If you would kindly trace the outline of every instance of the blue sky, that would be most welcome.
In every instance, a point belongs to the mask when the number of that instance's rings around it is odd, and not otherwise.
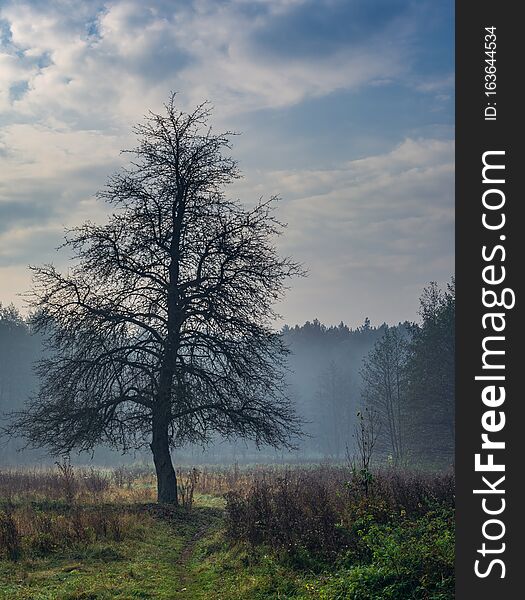
[[[208,0],[24,1],[0,2],[0,302],[22,304],[17,295],[31,285],[26,265],[51,261],[63,267],[67,263],[54,249],[60,244],[63,228],[86,219],[103,220],[106,208],[93,198],[109,174],[121,165],[120,149],[134,145],[130,127],[149,109],[159,110],[171,90],[178,91],[182,109],[208,98],[214,105],[214,127],[239,131],[232,150],[245,176],[230,192],[250,204],[260,196],[281,195],[280,217],[289,223],[280,248],[308,266],[310,277],[296,283],[279,309],[285,322],[294,323],[317,317],[328,324],[343,321],[358,326],[368,315],[373,323],[416,319],[418,293],[431,279],[444,283],[454,271],[454,92],[453,1],[350,0]]]

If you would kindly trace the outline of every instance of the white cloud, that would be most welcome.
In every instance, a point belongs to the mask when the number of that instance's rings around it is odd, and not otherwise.
[[[203,0],[183,4],[143,3],[138,0],[122,0],[97,7],[91,3],[74,3],[68,8],[68,3],[42,5],[38,8],[16,2],[5,5],[0,15],[9,25],[12,46],[17,52],[3,59],[7,64],[6,90],[16,81],[24,80],[29,88],[23,97],[12,102],[12,111],[42,119],[56,112],[66,113],[72,127],[82,127],[86,120],[121,123],[138,118],[146,106],[158,107],[170,88],[184,90],[186,102],[193,103],[207,96],[231,114],[239,111],[292,105],[308,97],[328,94],[339,89],[352,89],[372,81],[395,77],[404,71],[402,47],[386,49],[377,42],[339,49],[324,57],[283,57],[280,61],[252,46],[252,36],[265,27],[271,27],[271,18],[297,4],[284,1],[264,5],[266,10],[255,17],[238,9],[245,3],[233,2],[226,4]],[[40,60],[40,66],[35,68],[35,60]]]
[[[217,106],[216,122],[234,127],[238,113],[288,107],[341,90],[356,90],[394,80],[427,94],[450,91],[450,79],[418,78],[411,74],[403,39],[370,35],[355,43],[335,45],[328,53],[306,56],[265,52],[253,41],[261,31],[272,29],[272,21],[300,5],[303,0],[235,1],[194,0],[190,2],[124,0],[81,2],[73,1],[25,3],[13,0],[0,7],[0,23],[8,33],[0,47],[0,121],[4,124],[0,136],[0,210],[16,206],[0,233],[0,267],[5,301],[11,299],[28,275],[10,276],[35,256],[37,261],[50,259],[62,226],[101,216],[103,208],[93,201],[93,195],[104,183],[106,177],[119,163],[119,149],[131,146],[130,126],[149,108],[158,110],[170,90],[181,90],[180,101],[187,107],[208,98]],[[409,138],[388,152],[341,163],[328,170],[283,170],[259,173],[252,170],[237,188],[242,198],[278,191],[283,195],[282,216],[291,223],[284,240],[285,248],[309,265],[312,277],[298,284],[287,306],[293,320],[312,318],[312,306],[319,308],[318,316],[345,315],[344,298],[352,299],[356,315],[367,302],[357,282],[378,291],[380,278],[404,277],[408,290],[451,269],[452,247],[443,252],[445,234],[450,239],[452,223],[453,142]],[[258,147],[257,134],[247,153],[272,152]],[[286,148],[300,154],[300,139],[290,140]]]
[[[407,139],[387,153],[343,163],[336,168],[316,171],[310,170],[280,171],[264,174],[264,180],[270,180],[283,198],[280,214],[289,226],[282,240],[283,249],[309,266],[310,278],[295,286],[282,310],[291,320],[291,306],[296,320],[312,319],[312,306],[316,316],[329,320],[331,315],[352,315],[356,324],[367,315],[376,320],[410,319],[415,315],[419,291],[432,279],[447,280],[454,272],[454,144],[451,140]],[[243,182],[238,185],[239,192],[246,195],[249,187],[256,193],[263,191],[264,185],[260,180],[255,186]],[[386,294],[394,294],[396,300],[392,303]],[[251,173],[249,178],[257,181],[257,173]],[[304,304],[304,312],[297,308]]]
[[[308,224],[320,226],[326,221],[335,229],[343,230],[361,237],[382,228],[397,227],[407,234],[412,227],[411,219],[421,219],[435,225],[436,219],[452,221],[454,213],[453,184],[454,180],[454,145],[452,141],[422,139],[418,140],[407,139],[387,153],[343,163],[335,169],[316,171],[284,171],[272,172],[269,176],[280,189],[282,196],[289,199],[285,202],[284,211],[295,217],[290,227],[299,231]],[[381,237],[373,237],[374,243],[381,244]],[[414,238],[418,237],[420,232],[414,228]]]

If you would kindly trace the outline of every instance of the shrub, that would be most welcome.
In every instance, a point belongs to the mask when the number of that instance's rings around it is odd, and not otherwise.
[[[316,597],[327,600],[349,599],[357,600],[449,600],[454,597],[454,527],[452,511],[442,510],[431,512],[415,521],[405,520],[395,525],[378,524],[370,522],[359,533],[369,552],[364,564],[349,564],[315,589]]]
[[[362,485],[362,473],[335,469],[300,469],[279,475],[273,474],[256,481],[250,489],[226,493],[227,533],[233,541],[246,543],[255,550],[259,546],[272,549],[293,566],[316,571],[325,579],[328,572],[335,572],[324,584],[312,584],[317,598],[364,600],[442,600],[453,598],[454,566],[454,477],[448,474],[433,475],[394,470],[376,471],[367,475],[367,486]]]
[[[120,542],[127,538],[143,536],[145,527],[151,517],[129,510],[119,511],[109,507],[92,508],[75,506],[69,510],[62,511],[55,509],[38,510],[28,507],[22,507],[8,511],[0,511],[0,547],[8,559],[15,560],[25,554],[30,555],[44,556],[70,548],[85,547],[96,542]]]
[[[182,507],[190,511],[194,502],[194,495],[200,476],[200,471],[195,468],[183,472],[181,469],[177,469],[178,491],[180,500]]]
[[[19,559],[21,554],[21,548],[19,531],[11,510],[9,509],[0,512],[0,551],[3,551],[8,559],[15,561]]]
[[[234,491],[226,495],[227,531],[232,539],[243,540],[253,545],[265,543],[273,547],[287,551],[291,555],[299,556],[305,551],[323,558],[333,557],[339,551],[347,547],[348,541],[346,533],[340,526],[340,521],[329,498],[329,491],[323,483],[303,473],[300,477],[293,477],[289,473],[269,481],[257,481],[246,495]]]
[[[63,491],[65,501],[70,504],[74,501],[78,486],[77,478],[73,466],[72,466],[69,458],[65,458],[61,461],[55,463],[57,467],[59,475],[59,481]]]

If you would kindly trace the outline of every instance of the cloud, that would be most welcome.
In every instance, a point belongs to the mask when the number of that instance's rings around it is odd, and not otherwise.
[[[24,269],[28,263],[56,260],[55,248],[61,243],[63,228],[90,219],[103,219],[104,207],[95,200],[94,194],[102,185],[107,175],[119,166],[120,139],[95,131],[74,131],[61,127],[57,123],[55,127],[25,124],[12,124],[4,127],[0,139],[0,160],[2,164],[2,176],[0,180],[0,265]],[[9,283],[3,282],[3,289],[10,287],[14,280],[10,278]]]
[[[12,294],[25,276],[10,276],[28,262],[53,259],[62,226],[103,217],[104,207],[92,197],[121,162],[119,150],[134,145],[130,127],[149,109],[158,111],[170,90],[179,90],[182,109],[208,98],[216,105],[215,126],[250,131],[239,144],[241,166],[248,165],[245,181],[236,188],[243,199],[278,191],[283,194],[282,214],[291,224],[283,241],[286,250],[304,260],[313,274],[293,292],[286,309],[292,320],[311,318],[314,307],[325,319],[344,317],[346,308],[332,298],[350,297],[357,302],[351,313],[360,314],[365,294],[352,285],[357,282],[380,295],[382,276],[392,286],[395,273],[401,287],[418,296],[412,287],[451,269],[452,193],[452,143],[428,133],[451,125],[452,66],[442,43],[451,27],[445,9],[426,11],[433,3],[390,0],[369,3],[362,0],[157,0],[145,3],[138,0],[37,0],[29,1],[7,0],[0,7],[0,262],[5,293]],[[375,110],[389,115],[389,94],[396,92],[396,107],[409,106],[418,119],[399,126],[393,113],[371,133]],[[360,110],[360,126],[352,126],[352,109]],[[406,305],[406,296],[400,295],[392,310]],[[345,140],[347,130],[356,136],[354,141]],[[369,156],[348,160],[364,151]]]
[[[21,261],[24,266],[29,264],[40,263],[45,256],[45,262],[56,262],[56,251],[57,241],[61,238],[62,228],[52,224],[42,225],[34,224],[20,227],[12,227],[5,231],[0,233],[0,268],[18,268],[22,276],[16,279],[25,281],[23,288],[15,288],[18,293],[27,289],[29,280],[28,273],[19,268]],[[13,281],[9,281],[7,288],[11,287]],[[63,257],[60,262],[64,264]]]
[[[329,94],[339,89],[355,89],[367,83],[397,76],[404,70],[401,49],[392,48],[385,52],[386,39],[378,44],[379,35],[355,44],[348,30],[343,38],[336,42],[332,31],[316,31],[309,17],[305,22],[304,15],[322,12],[332,28],[341,28],[337,24],[337,13],[329,8],[335,3],[283,3],[277,12],[275,3],[264,13],[260,13],[255,17],[238,10],[239,3],[223,4],[201,3],[202,10],[181,16],[181,31],[179,40],[193,58],[193,62],[181,72],[181,79],[188,82],[192,96],[200,97],[210,95],[219,104],[227,106],[229,112],[294,105],[308,97]]]
[[[344,238],[348,243],[338,255],[331,255],[338,263],[344,253],[356,250],[358,256],[363,254],[359,248],[371,248],[381,256],[391,255],[384,245],[401,243],[410,248],[415,258],[419,247],[428,247],[428,232],[443,223],[452,224],[454,215],[453,187],[454,179],[454,149],[452,141],[425,139],[415,140],[407,139],[387,153],[343,163],[337,168],[318,171],[281,171],[272,173],[271,177],[280,188],[285,201],[284,212],[293,217],[290,228],[296,235],[305,238],[308,230],[317,229],[318,235],[324,225],[340,233],[335,240],[339,244]],[[321,234],[320,239],[331,239]]]
[[[454,145],[452,140],[416,139],[408,138],[388,152],[343,163],[332,169],[280,171],[264,174],[264,180],[251,187],[253,193],[262,193],[269,179],[282,196],[281,216],[289,223],[286,234],[282,239],[282,249],[307,264],[310,272],[309,278],[295,286],[282,310],[286,314],[289,306],[294,306],[295,316],[306,295],[310,316],[304,312],[303,319],[311,318],[312,313],[326,320],[330,315],[351,314],[354,322],[360,322],[366,316],[379,320],[409,319],[415,314],[419,292],[431,279],[446,281],[454,272]],[[385,302],[385,294],[397,297],[395,302]],[[249,192],[239,184],[240,195]],[[250,180],[257,180],[257,173],[250,173]]]
[[[209,97],[231,114],[239,111],[293,105],[308,97],[329,94],[339,89],[355,89],[365,84],[411,77],[409,59],[413,16],[410,3],[395,1],[375,3],[329,1],[324,2],[275,0],[262,2],[196,0],[192,2],[141,2],[137,0],[80,3],[68,0],[45,3],[6,3],[0,14],[4,24],[3,89],[8,91],[15,83],[23,86],[16,95],[2,97],[3,109],[10,107],[16,113],[45,118],[59,111],[74,128],[116,125],[137,118],[147,106],[158,107],[170,88],[184,90],[187,103]]]

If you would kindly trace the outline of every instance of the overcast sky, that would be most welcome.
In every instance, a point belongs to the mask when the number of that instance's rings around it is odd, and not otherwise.
[[[278,193],[282,198],[278,215],[290,224],[280,243],[282,250],[308,266],[310,277],[295,283],[280,309],[285,322],[293,324],[317,318],[326,323],[361,324],[367,315],[374,323],[415,320],[420,290],[432,279],[444,284],[454,272],[454,62],[452,1],[342,0],[213,0],[19,1],[0,1],[0,302],[24,306],[17,294],[31,285],[26,265],[51,261],[63,267],[66,263],[55,249],[61,242],[63,227],[89,219],[102,220],[106,207],[93,197],[120,163],[119,150],[133,145],[130,129],[148,109],[159,110],[171,90],[178,91],[182,109],[208,98],[214,104],[214,127],[238,130],[233,152],[245,177],[230,192],[247,202]]]

